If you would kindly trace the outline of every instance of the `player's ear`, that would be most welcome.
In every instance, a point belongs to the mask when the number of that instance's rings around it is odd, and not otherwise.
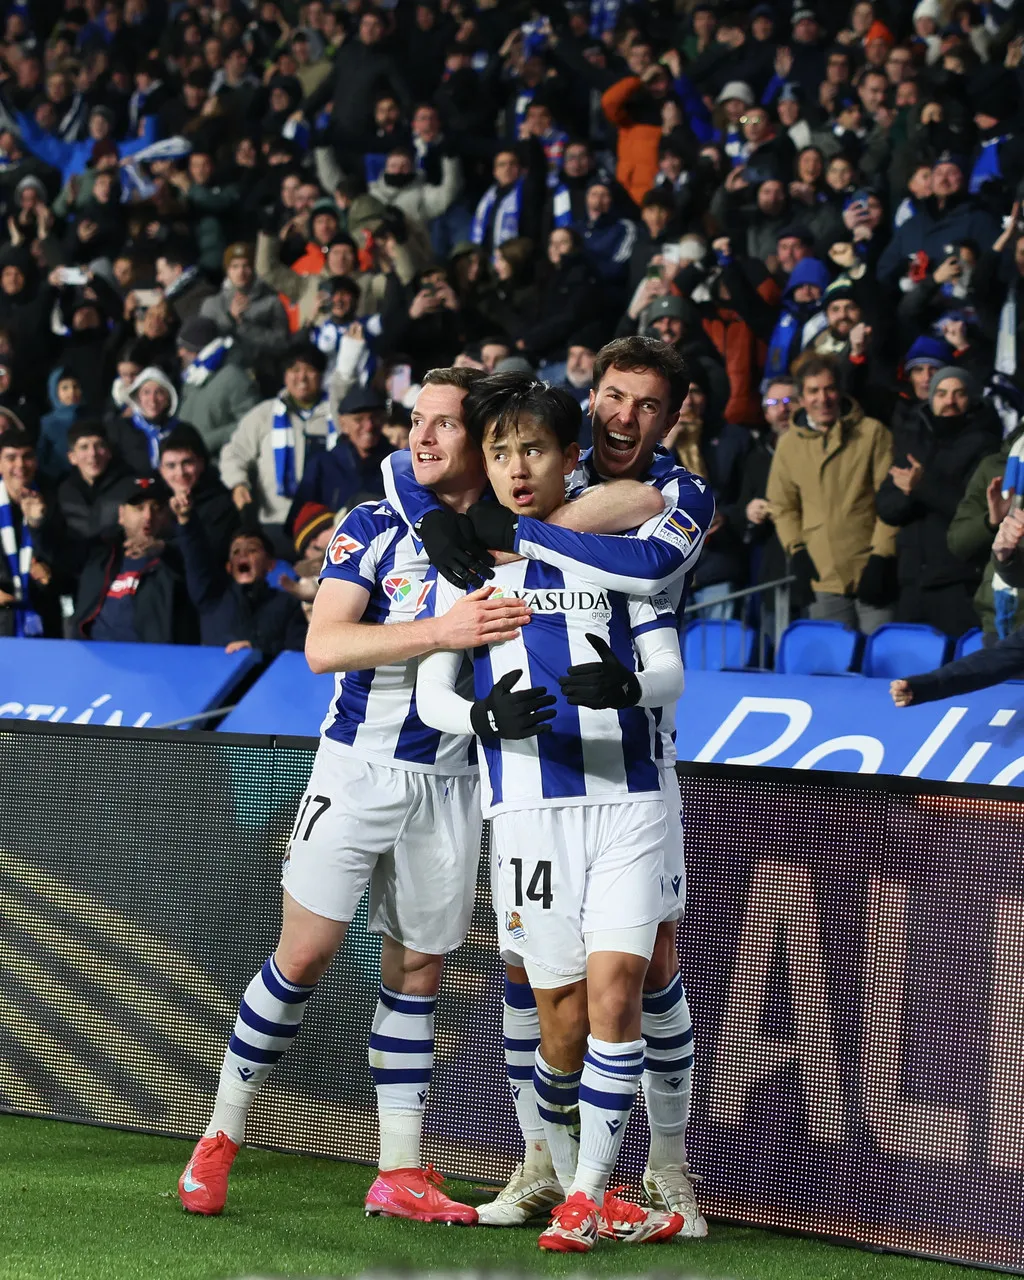
[[[596,400],[596,389],[592,388],[589,393],[588,408],[588,414],[591,418],[593,417]]]
[[[566,447],[563,452],[563,471],[565,475],[569,475],[576,469],[580,454],[580,448],[578,443],[574,442]]]

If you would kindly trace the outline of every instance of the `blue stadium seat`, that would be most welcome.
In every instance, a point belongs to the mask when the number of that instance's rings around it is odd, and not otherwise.
[[[751,665],[754,659],[757,631],[736,620],[701,620],[690,623],[686,628],[683,643],[683,661],[685,667],[700,670],[742,669]]]
[[[808,619],[795,621],[788,626],[781,639],[775,665],[776,672],[787,674],[846,674],[854,670],[861,637],[858,632],[837,622]]]
[[[973,628],[957,639],[953,658],[957,660],[981,649],[983,645],[983,632],[981,628]]]
[[[867,676],[892,679],[933,670],[945,662],[951,643],[950,638],[928,625],[891,623],[883,625],[867,638],[862,665],[862,673]]]

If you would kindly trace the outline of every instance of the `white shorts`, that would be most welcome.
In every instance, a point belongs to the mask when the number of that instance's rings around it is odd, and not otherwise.
[[[371,933],[384,933],[410,949],[437,956],[455,950],[466,937],[474,905],[482,826],[478,778],[471,776],[448,777],[373,765],[320,747],[284,859],[281,885],[297,903],[318,915],[337,921],[351,921],[368,885],[368,927]]]
[[[684,915],[686,899],[686,881],[684,855],[684,821],[678,775],[673,765],[660,768],[662,794],[664,798],[667,816],[667,837],[664,855],[664,908],[662,917],[663,921],[678,921]]]
[[[667,831],[665,803],[659,800],[512,811],[491,818],[492,894],[502,955],[521,957],[529,974],[535,965],[548,973],[573,981],[585,974],[588,948],[585,935],[658,923],[663,913],[662,873]]]

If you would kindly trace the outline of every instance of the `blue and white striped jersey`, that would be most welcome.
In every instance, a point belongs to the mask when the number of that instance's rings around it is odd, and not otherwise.
[[[481,744],[487,785],[483,792],[484,816],[519,809],[633,801],[660,796],[653,713],[640,706],[614,711],[570,706],[557,683],[572,664],[597,661],[597,654],[586,638],[588,631],[604,639],[629,670],[637,670],[634,640],[655,629],[675,633],[675,613],[668,598],[637,598],[593,588],[578,577],[538,562],[520,561],[496,568],[493,583],[499,594],[520,596],[532,611],[532,619],[516,640],[473,650],[474,697],[483,699],[503,675],[520,668],[524,674],[515,687],[544,686],[557,700],[550,732],[524,740]],[[445,612],[463,593],[444,580],[438,580],[436,598],[428,599],[424,611]]]
[[[335,674],[335,695],[321,728],[321,736],[362,760],[409,771],[450,775],[476,772],[474,744],[472,738],[441,733],[424,725],[416,713],[415,688],[416,660],[404,663]],[[362,621],[381,625],[413,621],[434,589],[434,579],[424,550],[407,525],[386,502],[360,504],[342,519],[326,553],[320,580],[331,578],[363,585],[370,593]]]
[[[526,558],[556,567],[597,587],[639,596],[668,594],[677,612],[683,607],[686,580],[697,564],[715,513],[714,495],[706,481],[679,465],[674,456],[659,446],[642,481],[659,489],[667,502],[664,513],[647,521],[632,533],[607,535],[579,533],[526,516],[519,516],[515,549]],[[409,452],[391,453],[381,464],[388,499],[411,526],[427,511],[438,506],[437,497],[416,483]],[[587,450],[566,483],[566,494],[574,495],[603,481],[593,464],[593,450]],[[664,707],[660,720],[664,726],[659,743],[659,759],[666,765],[676,762],[674,739],[675,707]]]

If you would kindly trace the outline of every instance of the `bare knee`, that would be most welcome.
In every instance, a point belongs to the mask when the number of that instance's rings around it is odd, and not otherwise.
[[[671,983],[679,968],[676,940],[678,929],[678,921],[663,921],[658,928],[654,949],[643,984],[645,991],[661,991]]]
[[[430,996],[436,995],[439,988],[443,962],[443,957],[409,949],[386,935],[382,940],[381,971],[382,984],[389,988],[407,995]]]
[[[281,935],[275,954],[275,962],[285,980],[298,985],[313,985],[323,976],[344,940],[349,924],[319,916],[298,904],[285,893]]]

